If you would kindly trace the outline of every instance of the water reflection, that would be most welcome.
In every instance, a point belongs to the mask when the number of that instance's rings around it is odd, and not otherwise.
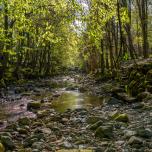
[[[99,98],[95,96],[89,95],[82,93],[81,93],[77,91],[66,91],[62,93],[62,94],[59,98],[54,101],[53,102],[53,108],[59,112],[64,112],[68,109],[75,110],[73,109],[82,108],[86,108],[94,106],[98,106],[102,104],[103,99]]]

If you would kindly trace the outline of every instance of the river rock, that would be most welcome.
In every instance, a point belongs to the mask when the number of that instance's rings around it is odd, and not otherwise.
[[[11,137],[5,136],[1,136],[1,141],[4,146],[8,149],[14,149],[15,147],[15,145]]]
[[[133,136],[129,139],[128,144],[130,145],[143,144],[143,140],[142,139],[135,136]]]
[[[129,138],[136,135],[138,133],[136,131],[126,130],[124,132],[124,136],[125,138]]]
[[[24,118],[21,118],[18,120],[18,124],[20,125],[24,125],[22,126],[26,125],[30,125],[31,121],[28,117],[22,117]]]
[[[123,101],[116,99],[118,98],[111,97],[107,102],[108,106],[109,105],[122,104],[123,102]]]
[[[141,129],[138,129],[137,131],[137,135],[144,138],[151,138],[152,136],[152,130],[148,129],[143,129],[145,128]]]
[[[5,149],[2,143],[0,143],[0,152],[5,152]]]
[[[101,117],[95,116],[92,116],[88,117],[86,121],[88,122],[86,123],[93,124],[94,124],[102,119]]]
[[[115,118],[114,116],[114,120],[122,122],[129,122],[129,118],[127,114],[121,114],[117,115]]]
[[[95,132],[95,136],[101,138],[111,138],[113,135],[113,127],[110,125],[106,126],[101,126],[97,128]]]
[[[41,107],[41,103],[36,101],[32,102],[29,102],[27,105],[27,110],[35,109],[39,109]]]

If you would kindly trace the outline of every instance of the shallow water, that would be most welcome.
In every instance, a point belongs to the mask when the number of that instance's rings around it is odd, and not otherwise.
[[[80,93],[80,92],[76,90],[77,91],[64,91],[61,95],[60,97],[53,101],[53,105],[52,103],[54,109],[59,112],[64,112],[68,109],[75,110],[73,109],[86,108],[100,106],[103,102],[104,98],[100,98],[96,96],[85,94],[87,93]]]
[[[24,100],[17,102],[13,103],[9,103],[1,105],[0,108],[0,130],[4,129],[7,125],[8,124],[11,122],[13,122],[19,119],[20,117],[25,116],[33,118],[36,116],[34,113],[27,111],[27,107],[26,109],[28,101],[25,98]]]

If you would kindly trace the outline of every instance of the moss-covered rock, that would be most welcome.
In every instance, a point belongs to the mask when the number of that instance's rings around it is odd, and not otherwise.
[[[29,102],[27,105],[27,110],[35,109],[39,109],[41,107],[41,103],[36,101],[32,102]]]
[[[114,116],[113,115],[113,119],[117,121],[124,122],[129,122],[129,118],[127,114],[118,114]]]
[[[101,138],[112,138],[113,136],[113,127],[110,125],[106,126],[101,126],[97,128],[95,132],[95,136]]]
[[[3,144],[1,142],[0,144],[0,152],[5,152],[5,148]]]
[[[91,124],[95,124],[97,122],[101,120],[101,117],[95,116],[91,116],[87,118],[87,123]]]

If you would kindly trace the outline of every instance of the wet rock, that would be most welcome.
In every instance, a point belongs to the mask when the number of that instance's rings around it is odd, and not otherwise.
[[[125,138],[129,138],[136,135],[138,133],[136,131],[126,130],[125,129],[124,134]]]
[[[113,97],[111,97],[107,102],[108,106],[109,105],[122,104],[124,102]]]
[[[125,123],[129,122],[129,118],[127,114],[119,114],[114,117],[113,115],[113,119],[117,121],[123,122],[127,122]]]
[[[0,143],[0,152],[5,152],[5,149],[2,143]]]
[[[90,130],[95,130],[102,125],[103,125],[103,122],[101,121],[99,121],[94,124],[90,126],[89,127]]]
[[[29,102],[27,105],[27,110],[38,109],[41,107],[41,103],[39,102],[33,101],[35,102]]]
[[[137,136],[139,136],[145,138],[151,138],[152,136],[152,130],[148,129],[143,129],[145,128],[141,129],[138,129],[137,132]]]
[[[26,125],[30,125],[31,121],[28,117],[22,117],[24,118],[21,118],[18,120],[18,124],[20,125],[24,125],[22,126]]]
[[[133,136],[129,139],[128,144],[131,145],[136,145],[137,144],[138,145],[143,144],[143,140],[142,139],[135,136]]]
[[[2,143],[7,149],[11,149],[11,150],[15,148],[15,145],[11,137],[5,136],[1,136],[1,138],[0,138]]]
[[[95,133],[95,137],[104,138],[112,138],[113,136],[113,127],[110,125],[106,126],[101,126],[96,129]]]
[[[117,111],[113,111],[109,113],[109,117],[112,119],[114,119],[119,116],[120,113],[116,110]]]
[[[101,117],[95,116],[92,116],[88,117],[86,121],[88,122],[86,123],[93,124],[94,124],[102,119]]]

